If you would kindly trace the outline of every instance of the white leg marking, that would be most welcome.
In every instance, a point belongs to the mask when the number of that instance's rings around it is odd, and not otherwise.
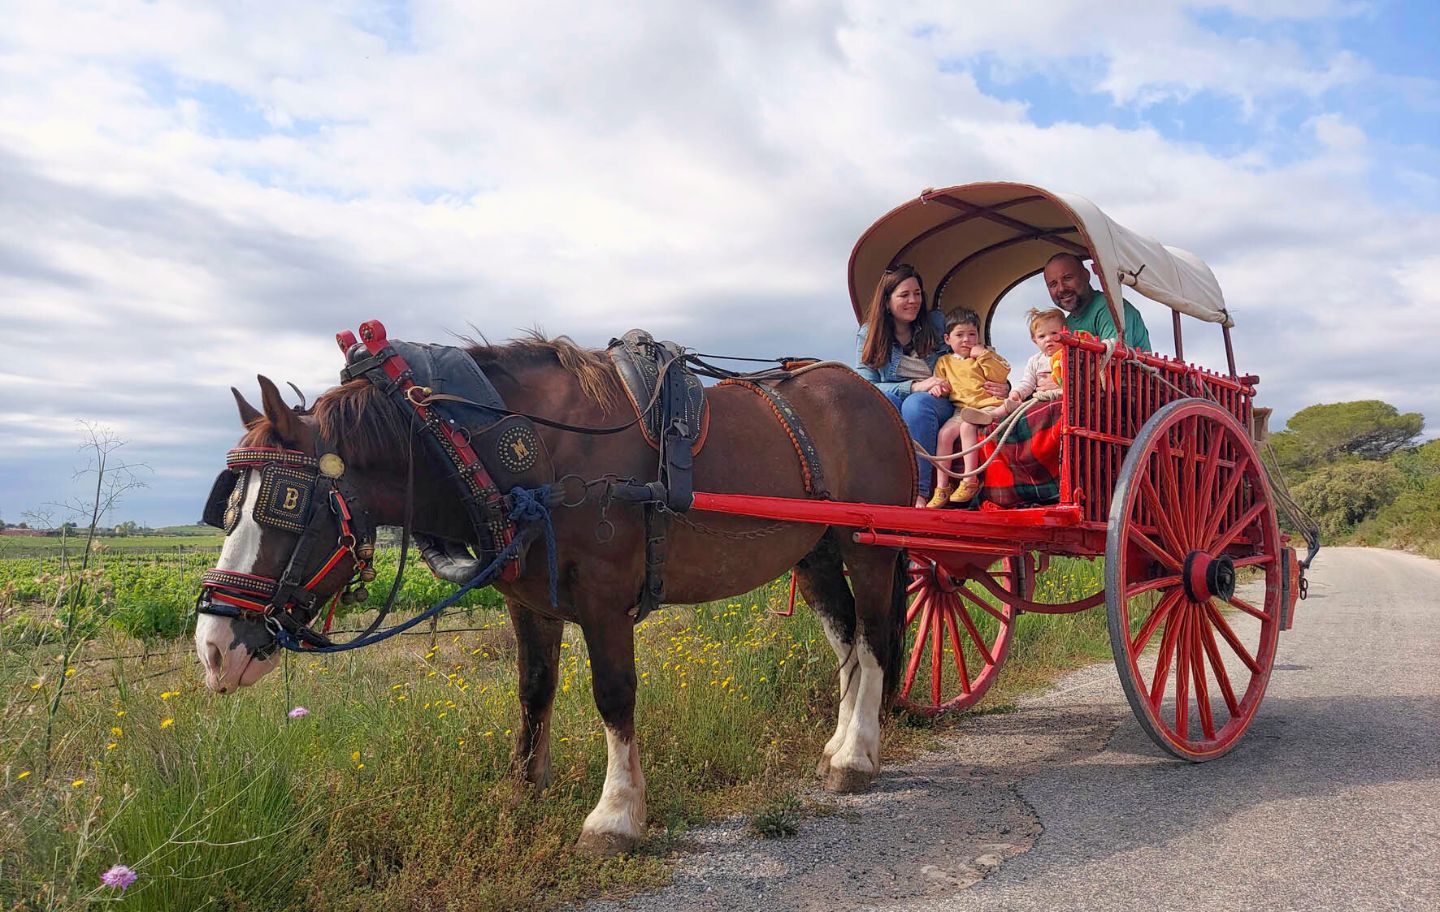
[[[608,761],[606,779],[599,802],[587,817],[581,835],[603,836],[612,835],[627,840],[638,840],[644,836],[646,818],[645,785],[637,744],[632,740],[626,740],[607,726],[606,735]]]
[[[854,674],[858,661],[858,649],[844,642],[838,629],[834,627],[828,617],[821,615],[822,628],[839,662],[838,677],[841,698],[835,731],[823,750],[823,758],[832,758],[845,741],[855,704],[857,683]]]
[[[879,714],[883,693],[883,671],[865,639],[857,633],[855,644],[855,652],[859,658],[858,683],[852,688],[856,693],[852,716],[848,725],[845,740],[832,759],[832,767],[868,773],[878,772],[879,766],[880,724]]]

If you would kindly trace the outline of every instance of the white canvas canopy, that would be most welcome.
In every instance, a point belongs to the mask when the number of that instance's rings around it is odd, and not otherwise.
[[[1124,325],[1118,306],[1123,285],[1180,313],[1208,322],[1232,325],[1218,282],[1207,265],[1192,253],[1155,242],[1112,221],[1092,202],[1075,194],[1053,193],[1032,185],[1003,182],[985,182],[927,191],[883,216],[862,235],[853,250],[849,266],[850,293],[857,318],[863,322],[876,286],[886,269],[905,262],[918,269],[933,300],[947,312],[963,305],[976,311],[987,324],[997,302],[1015,285],[1042,270],[1047,259],[1064,250],[1091,259],[1119,327]]]

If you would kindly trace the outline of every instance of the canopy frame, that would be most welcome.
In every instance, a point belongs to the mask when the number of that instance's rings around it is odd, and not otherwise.
[[[884,270],[909,262],[918,267],[937,307],[954,310],[946,295],[957,276],[983,277],[981,299],[964,303],[980,313],[987,339],[994,308],[1017,284],[1042,271],[1044,264],[1054,253],[1067,252],[1091,261],[1123,342],[1123,288],[1128,285],[1144,296],[1167,306],[1176,314],[1177,356],[1179,351],[1178,313],[1183,313],[1204,321],[1221,323],[1228,341],[1231,320],[1212,272],[1193,254],[1157,243],[1116,224],[1088,199],[1019,183],[989,182],[927,190],[878,219],[857,241],[848,266],[849,289],[856,318],[863,323],[872,291]],[[922,208],[936,203],[955,213],[942,218]],[[953,240],[955,247],[937,250]]]

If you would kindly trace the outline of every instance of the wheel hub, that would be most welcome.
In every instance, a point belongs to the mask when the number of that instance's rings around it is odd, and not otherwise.
[[[1224,553],[1215,558],[1202,551],[1196,550],[1187,555],[1182,576],[1185,593],[1192,601],[1203,602],[1217,597],[1228,602],[1233,596],[1236,588],[1236,574],[1233,560]]]

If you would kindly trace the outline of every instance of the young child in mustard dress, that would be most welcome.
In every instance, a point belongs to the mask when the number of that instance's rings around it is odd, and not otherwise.
[[[934,375],[947,381],[950,388],[948,395],[957,408],[957,413],[940,428],[936,456],[947,456],[954,453],[957,439],[966,453],[962,458],[966,472],[973,472],[978,468],[979,454],[974,449],[980,438],[981,429],[1006,413],[1004,400],[986,391],[984,382],[1003,382],[1009,377],[1010,365],[996,353],[980,344],[980,319],[974,311],[962,308],[951,314],[947,320],[944,339],[951,353],[941,356],[936,365]],[[952,488],[951,479],[937,470],[935,492],[927,507],[940,508],[948,502],[959,504],[969,502],[980,488],[980,479],[970,475]],[[980,411],[985,419],[983,425],[964,419],[960,413],[966,409]],[[945,395],[937,388],[932,394]]]

